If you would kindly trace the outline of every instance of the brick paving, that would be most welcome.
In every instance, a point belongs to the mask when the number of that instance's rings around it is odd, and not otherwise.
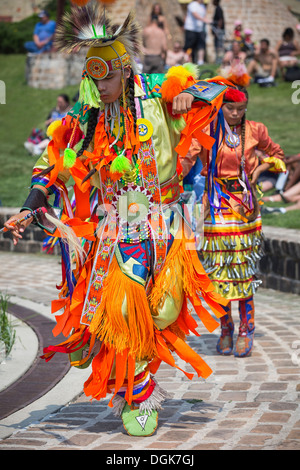
[[[12,385],[4,389],[0,394],[0,401],[1,405],[0,412],[0,420],[14,413],[35,401],[52,389],[54,385],[60,381],[66,374],[70,368],[70,364],[68,358],[57,355],[48,363],[39,359],[43,352],[43,348],[53,343],[53,336],[52,332],[53,326],[53,321],[21,305],[10,305],[8,310],[10,314],[24,322],[33,330],[37,337],[39,348],[35,359],[26,372],[19,377]]]
[[[105,450],[109,451],[146,450],[154,453],[159,450],[180,451],[223,450],[300,450],[300,319],[299,296],[264,289],[260,289],[255,298],[256,312],[256,330],[254,351],[249,358],[222,357],[216,354],[215,349],[218,333],[209,334],[200,328],[201,338],[189,337],[189,343],[206,361],[215,372],[206,380],[194,378],[191,382],[178,370],[162,365],[157,374],[158,383],[169,392],[170,397],[165,403],[164,409],[159,413],[159,427],[154,435],[141,439],[126,435],[120,419],[114,417],[111,410],[107,406],[108,400],[91,402],[82,393],[53,413],[15,432],[0,442],[0,450]],[[0,264],[6,268],[0,272],[1,291],[5,290],[8,294],[46,305],[50,305],[50,299],[56,297],[55,283],[60,273],[60,265],[57,257],[11,253],[0,253]],[[237,324],[237,310],[233,311]],[[184,366],[179,359],[178,366]]]

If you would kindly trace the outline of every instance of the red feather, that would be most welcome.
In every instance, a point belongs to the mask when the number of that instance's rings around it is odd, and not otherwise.
[[[233,102],[242,102],[247,101],[247,98],[245,94],[241,91],[235,88],[228,88],[228,89],[225,94],[224,98],[224,102],[228,102],[226,101]]]

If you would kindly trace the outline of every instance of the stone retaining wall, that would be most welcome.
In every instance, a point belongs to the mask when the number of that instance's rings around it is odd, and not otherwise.
[[[300,231],[288,229],[280,228],[264,227],[265,241],[264,248],[265,254],[260,263],[261,278],[263,282],[264,287],[300,295]]]
[[[279,291],[300,295],[300,230],[283,229],[270,227],[264,227],[265,240],[264,247],[265,254],[260,263],[260,278],[264,282],[261,286]],[[0,233],[0,251],[10,251],[30,253],[43,253],[43,242],[45,234],[38,226],[30,225],[24,233],[23,238],[16,246],[13,245],[12,236],[8,233]],[[0,228],[11,215],[17,213],[20,209],[6,208],[0,208]],[[60,254],[60,249],[58,244],[54,248],[53,254]]]
[[[28,53],[26,60],[26,81],[27,85],[33,88],[44,89],[60,89],[69,85],[79,85],[81,80],[84,61],[87,52],[83,50],[78,53],[69,55],[56,52],[52,52],[39,54]]]

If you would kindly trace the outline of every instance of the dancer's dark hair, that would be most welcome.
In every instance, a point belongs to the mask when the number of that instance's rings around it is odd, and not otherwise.
[[[130,108],[134,121],[134,132],[136,132],[136,126],[137,116],[135,103],[134,94],[134,73],[132,69],[131,70],[131,71],[129,79],[128,78],[129,94]]]
[[[77,157],[80,157],[87,148],[92,140],[96,127],[98,119],[99,108],[91,108],[90,114],[88,122],[87,130],[81,149],[77,152]]]

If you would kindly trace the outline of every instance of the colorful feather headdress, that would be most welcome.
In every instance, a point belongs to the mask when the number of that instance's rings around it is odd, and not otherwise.
[[[82,6],[83,1],[73,2],[77,5],[72,6],[71,13],[67,12],[63,17],[61,22],[57,26],[55,41],[55,45],[58,51],[70,53],[79,50],[84,47],[92,48],[110,46],[116,41],[121,42],[130,58],[131,65],[134,71],[137,69],[135,59],[141,58],[142,42],[141,25],[135,20],[135,12],[131,11],[121,26],[114,25],[108,17],[105,10],[105,4],[109,3],[102,0],[103,6],[97,1],[90,2]]]

